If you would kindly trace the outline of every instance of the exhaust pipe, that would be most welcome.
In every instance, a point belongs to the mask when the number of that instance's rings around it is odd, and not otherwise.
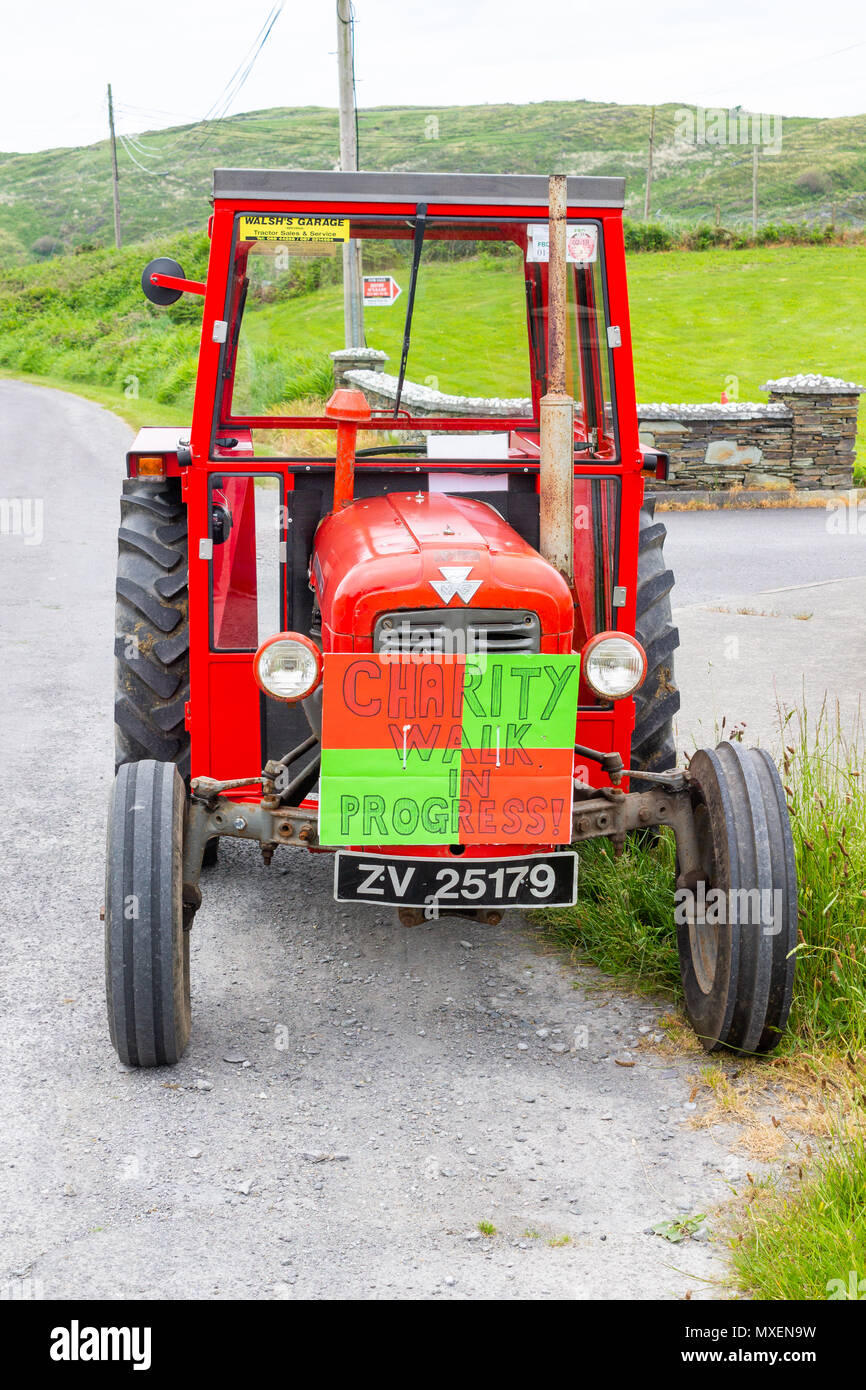
[[[548,343],[548,389],[540,404],[540,547],[542,555],[562,576],[572,592],[574,588],[573,482],[574,472],[574,401],[566,392],[567,276],[566,244],[567,222],[567,179],[565,175],[552,175],[549,181]]]
[[[325,416],[336,421],[336,448],[333,511],[338,512],[351,504],[354,496],[354,476],[356,443],[358,428],[371,418],[371,409],[363,393],[357,389],[337,388],[325,406]]]

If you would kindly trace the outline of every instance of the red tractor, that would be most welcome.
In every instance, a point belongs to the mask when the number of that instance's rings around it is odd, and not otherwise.
[[[727,741],[675,769],[672,577],[663,560],[664,529],[643,497],[646,477],[666,478],[667,457],[638,443],[622,223],[622,179],[224,170],[215,172],[207,284],[188,281],[178,263],[162,258],[145,267],[142,289],[154,305],[200,293],[204,308],[191,430],[141,429],[129,454],[121,504],[117,590],[117,769],[109,820],[105,918],[108,1010],[112,1043],[129,1066],[176,1063],[190,1036],[189,935],[201,897],[199,878],[224,835],[258,842],[266,865],[281,844],[334,855],[334,897],[344,902],[394,905],[404,926],[450,913],[496,924],[504,910],[575,903],[579,841],[671,829],[677,842],[676,922],[687,1012],[705,1047],[763,1054],[777,1044],[790,1009],[797,928],[797,880],[785,795],[766,752]],[[360,255],[371,274],[367,335],[392,350],[399,373],[385,374],[382,351],[360,350],[333,390],[326,348],[342,337],[344,285],[361,286]]]

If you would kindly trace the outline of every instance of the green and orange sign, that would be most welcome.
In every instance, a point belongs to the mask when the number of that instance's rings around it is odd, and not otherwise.
[[[338,653],[325,654],[319,828],[323,845],[569,843],[571,836],[573,761],[579,678],[579,655],[535,654],[415,657]]]

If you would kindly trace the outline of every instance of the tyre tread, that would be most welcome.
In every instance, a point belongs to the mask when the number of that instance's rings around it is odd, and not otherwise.
[[[119,534],[115,642],[115,767],[147,759],[176,763],[183,777],[189,776],[189,736],[184,724],[189,686],[188,574],[186,509],[180,495],[180,480],[174,478],[155,483],[130,478],[123,485]]]

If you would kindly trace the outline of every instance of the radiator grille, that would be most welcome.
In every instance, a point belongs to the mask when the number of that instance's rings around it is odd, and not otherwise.
[[[374,650],[381,653],[398,654],[469,654],[474,652],[505,653],[536,653],[540,651],[541,630],[538,615],[528,610],[426,609],[381,614],[374,627]]]

